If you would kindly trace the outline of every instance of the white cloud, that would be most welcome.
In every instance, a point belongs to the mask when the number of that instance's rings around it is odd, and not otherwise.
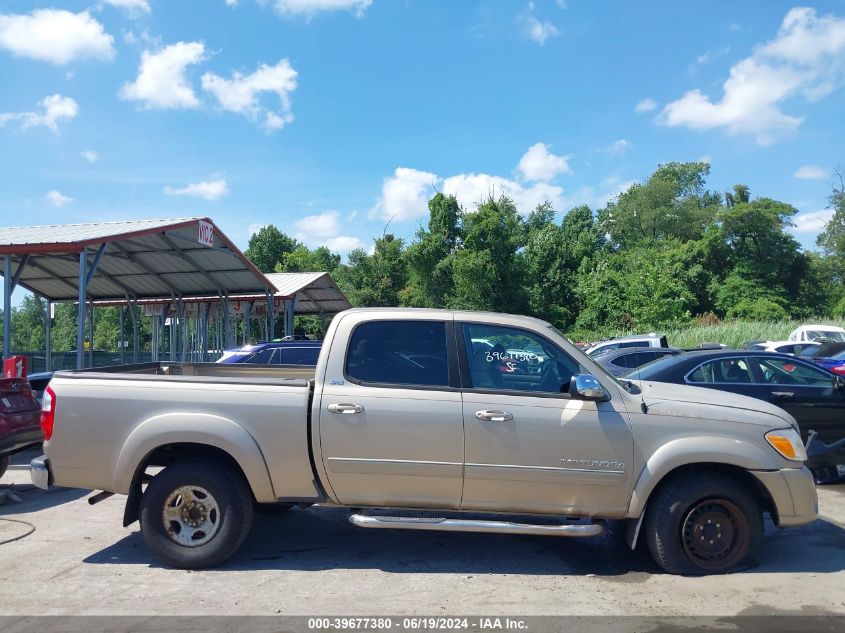
[[[113,37],[105,32],[103,25],[95,19],[86,11],[74,13],[65,10],[45,9],[38,9],[29,14],[10,14],[0,15],[0,47],[8,49],[16,55],[42,61],[63,65],[78,59],[96,59],[109,60],[113,58],[115,53]]]
[[[129,11],[130,15],[134,16],[140,13],[150,13],[151,8],[148,0],[104,0],[108,4]]]
[[[794,226],[791,231],[798,233],[817,233],[823,231],[835,212],[831,209],[809,212],[798,214],[793,217]]]
[[[251,237],[258,232],[269,224],[265,223],[261,223],[257,222],[249,225],[247,229],[248,236]]]
[[[303,16],[309,19],[319,13],[342,10],[348,11],[357,17],[361,18],[372,3],[372,0],[275,0],[274,6],[278,13],[284,16]]]
[[[361,248],[364,244],[359,238],[340,234],[342,230],[340,213],[336,211],[327,211],[323,213],[303,217],[294,223],[296,229],[295,238],[311,247],[325,246],[333,252],[344,254],[356,248]]]
[[[206,57],[205,48],[202,42],[178,42],[155,52],[147,50],[142,53],[138,76],[133,82],[124,84],[118,93],[121,99],[140,102],[147,108],[196,108],[200,103],[186,74],[188,66],[202,62]]]
[[[524,186],[517,182],[502,177],[485,174],[470,173],[452,176],[443,180],[443,193],[447,195],[454,195],[465,210],[474,211],[477,205],[492,197],[497,198],[504,195],[513,200],[520,212],[526,214],[532,211],[540,204],[546,201],[550,201],[555,209],[562,209],[565,202],[562,188],[547,182],[537,182],[529,186]]]
[[[523,179],[531,181],[550,181],[560,174],[572,174],[571,169],[568,164],[568,157],[555,155],[550,152],[550,147],[543,143],[539,142],[529,148],[521,158],[517,168],[521,172]]]
[[[636,113],[643,113],[647,112],[652,111],[657,108],[658,104],[650,98],[644,98],[636,104],[634,109]]]
[[[828,95],[841,83],[845,69],[845,20],[831,15],[819,17],[814,9],[797,7],[787,13],[775,38],[755,49],[752,55],[735,64],[723,86],[723,93],[719,101],[714,101],[697,89],[685,93],[681,98],[666,105],[658,119],[659,123],[671,127],[685,127],[696,130],[722,128],[731,134],[749,134],[761,145],[770,144],[786,133],[797,130],[804,117],[783,113],[780,105],[788,99],[800,96],[809,101],[815,101]]]
[[[553,24],[547,21],[541,21],[531,14],[524,17],[524,32],[525,36],[543,46],[548,38],[558,36],[558,30]]]
[[[237,6],[238,2],[238,0],[225,0],[225,4],[230,7],[234,7]]]
[[[387,220],[395,220],[400,221],[423,216],[427,211],[427,203],[433,192],[433,187],[440,181],[436,174],[403,167],[398,167],[391,178],[384,178],[381,195],[369,214],[371,219],[377,217]]]
[[[810,180],[817,179],[822,179],[828,176],[828,170],[819,166],[809,165],[803,165],[794,174],[794,178]]]
[[[166,186],[163,189],[163,193],[170,195],[199,197],[211,201],[217,200],[228,195],[230,191],[225,180],[221,179],[205,181],[189,184],[181,188],[177,188]]]
[[[266,129],[271,131],[279,129],[293,120],[290,96],[297,86],[297,73],[286,58],[273,65],[261,64],[256,71],[248,75],[235,72],[230,80],[209,72],[202,75],[202,89],[213,94],[222,109],[238,113],[248,117],[253,120],[261,120]],[[258,97],[265,92],[275,93],[279,97],[280,107],[277,112],[263,107]]]
[[[618,139],[609,145],[599,149],[603,153],[617,156],[621,156],[627,153],[632,148],[632,143],[625,139]]]
[[[81,156],[90,163],[94,163],[98,161],[99,157],[97,152],[89,149],[90,150],[85,150],[81,152]]]
[[[66,205],[73,202],[73,198],[63,195],[59,191],[55,190],[51,190],[46,194],[45,198],[48,203],[53,206],[58,208]]]
[[[72,119],[78,114],[78,106],[75,100],[58,94],[54,94],[43,99],[39,104],[43,112],[0,113],[0,128],[10,121],[17,121],[23,129],[39,126],[45,126],[55,133],[58,133],[58,122]]]

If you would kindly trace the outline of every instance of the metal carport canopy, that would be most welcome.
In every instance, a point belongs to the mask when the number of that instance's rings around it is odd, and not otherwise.
[[[79,299],[81,253],[89,252],[86,270],[94,272],[85,285],[87,300],[159,299],[163,298],[276,292],[276,288],[207,217],[162,219],[4,228],[0,228],[0,255],[4,255],[2,273],[6,278],[8,262],[13,285],[22,286],[52,301],[74,301]]]

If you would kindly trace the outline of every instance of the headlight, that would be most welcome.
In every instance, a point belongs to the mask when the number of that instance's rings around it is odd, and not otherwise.
[[[806,451],[799,434],[793,429],[781,429],[766,433],[765,438],[770,445],[782,456],[790,461],[803,462],[807,459]]]

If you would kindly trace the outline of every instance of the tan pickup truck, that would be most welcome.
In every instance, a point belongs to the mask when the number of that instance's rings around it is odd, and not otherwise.
[[[762,552],[764,512],[780,527],[803,525],[817,518],[817,497],[795,421],[781,409],[755,399],[694,387],[617,381],[546,322],[526,317],[473,312],[401,309],[355,309],[337,315],[328,330],[316,368],[166,363],[57,373],[44,396],[45,455],[31,464],[33,482],[102,490],[93,502],[111,493],[127,494],[124,525],[139,519],[146,545],[166,564],[183,568],[209,567],[230,558],[248,535],[254,508],[316,505],[349,507],[351,522],[363,528],[445,530],[588,537],[602,533],[608,520],[627,520],[629,546],[644,538],[657,564],[670,573],[720,573],[754,565]]]

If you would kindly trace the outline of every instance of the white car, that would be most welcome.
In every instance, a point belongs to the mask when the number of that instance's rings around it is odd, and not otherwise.
[[[642,347],[658,347],[662,348],[669,347],[666,336],[662,334],[652,333],[644,335],[638,335],[619,337],[597,342],[586,350],[586,354],[591,357],[594,357],[600,353],[607,351],[625,348]]]
[[[822,338],[827,340],[823,342],[845,342],[845,328],[836,326],[826,325],[810,324],[801,326],[792,331],[788,338],[789,342],[798,342],[817,341],[822,342]]]
[[[767,341],[754,344],[753,349],[757,350],[775,352],[793,355],[801,355],[807,348],[820,346],[820,343],[813,341],[800,342],[790,341]]]

